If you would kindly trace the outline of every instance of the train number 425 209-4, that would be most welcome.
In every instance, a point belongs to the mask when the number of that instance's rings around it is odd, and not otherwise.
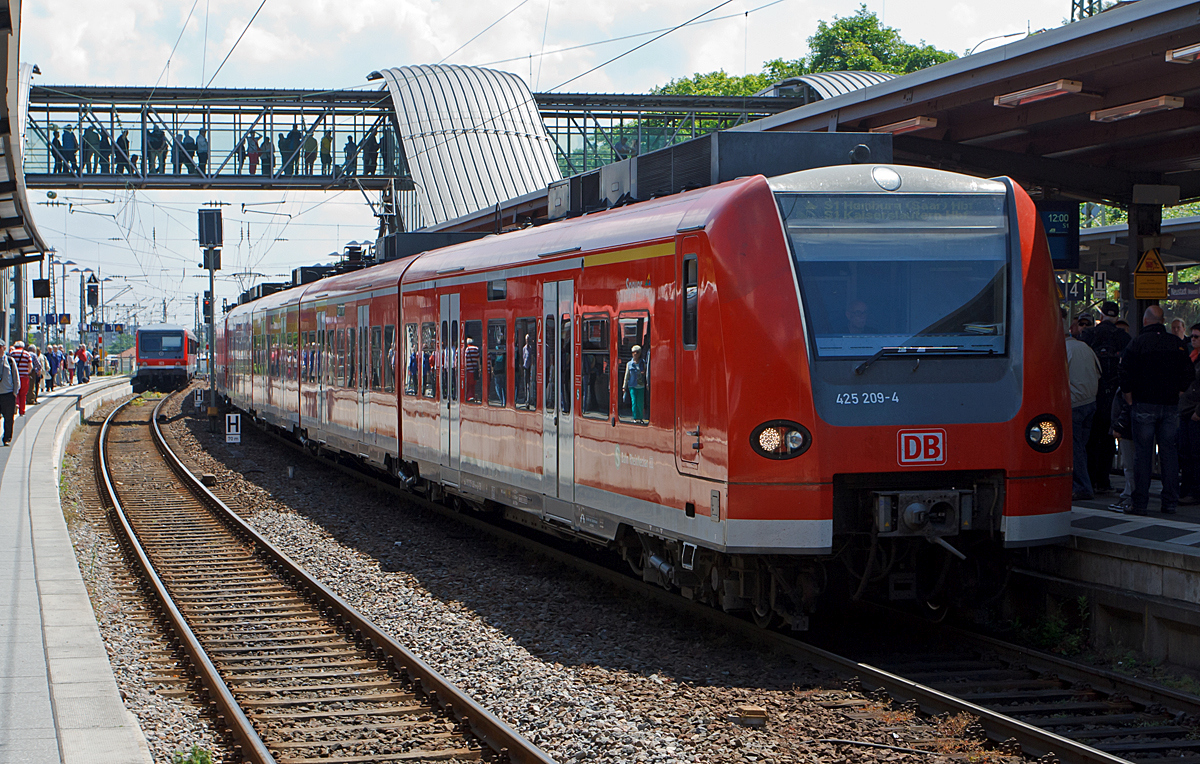
[[[865,392],[863,393],[839,393],[836,397],[836,403],[845,405],[878,404],[899,403],[900,400],[897,392]]]

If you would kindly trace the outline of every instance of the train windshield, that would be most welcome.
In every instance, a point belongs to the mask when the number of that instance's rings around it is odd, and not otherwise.
[[[182,333],[176,332],[142,332],[138,338],[140,354],[144,357],[180,357],[183,353],[183,345],[184,337]]]
[[[873,356],[887,348],[922,347],[948,353],[1005,353],[1008,265],[1008,222],[1004,195],[842,195],[781,193],[777,195],[792,247],[816,356],[825,358]]]

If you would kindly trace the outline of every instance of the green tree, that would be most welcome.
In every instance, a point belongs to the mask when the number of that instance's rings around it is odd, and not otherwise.
[[[808,39],[810,52],[808,56],[792,60],[776,59],[764,62],[760,73],[742,76],[730,75],[722,70],[676,79],[651,91],[655,94],[733,96],[751,95],[780,80],[816,72],[856,70],[886,72],[898,74],[909,73],[957,58],[953,52],[943,51],[925,43],[911,44],[903,41],[896,29],[882,25],[875,14],[862,5],[854,15],[846,18],[834,17],[833,23],[819,22],[816,33]]]
[[[816,72],[853,70],[887,72],[898,74],[909,73],[957,58],[953,52],[939,50],[921,41],[916,45],[904,42],[896,29],[882,25],[876,15],[863,4],[854,15],[846,18],[834,17],[833,23],[818,22],[817,32],[808,40],[810,53],[806,60],[809,71]]]

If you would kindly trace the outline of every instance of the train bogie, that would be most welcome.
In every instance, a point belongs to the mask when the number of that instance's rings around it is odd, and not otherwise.
[[[821,601],[877,593],[901,599],[945,600],[962,581],[986,588],[1001,547],[1045,543],[1066,534],[1071,449],[1061,447],[1069,415],[1064,352],[1048,253],[1030,201],[1016,185],[915,168],[858,166],[812,170],[768,180],[760,176],[448,248],[300,287],[237,308],[225,319],[235,371],[224,376],[232,402],[312,443],[387,470],[418,490],[615,549],[643,576],[705,603],[799,626]]]

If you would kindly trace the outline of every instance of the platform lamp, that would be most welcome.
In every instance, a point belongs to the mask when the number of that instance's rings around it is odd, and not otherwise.
[[[75,268],[71,269],[70,273],[79,273],[80,287],[79,297],[80,301],[79,326],[79,341],[85,341],[86,321],[86,297],[85,274],[95,273],[92,268],[84,268]]]
[[[59,306],[59,302],[61,298],[62,309],[66,307],[65,284],[66,267],[77,265],[72,260],[64,260],[55,253],[51,255],[51,271],[54,265],[61,266],[60,290],[54,299],[54,311],[56,318],[60,315]],[[58,324],[56,328],[56,338],[60,344],[62,341],[62,325],[61,318],[58,318]]]

